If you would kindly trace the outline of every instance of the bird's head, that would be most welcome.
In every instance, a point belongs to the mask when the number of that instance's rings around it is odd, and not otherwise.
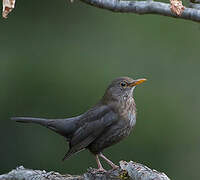
[[[136,86],[146,81],[146,79],[138,79],[134,80],[128,77],[120,77],[115,79],[114,79],[108,87],[106,91],[104,96],[104,100],[119,100],[123,98],[123,99],[127,99],[128,97],[132,97],[133,91]]]

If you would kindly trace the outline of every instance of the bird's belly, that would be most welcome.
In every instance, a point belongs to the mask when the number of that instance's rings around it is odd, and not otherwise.
[[[129,135],[133,126],[130,126],[130,123],[135,124],[132,122],[127,122],[123,120],[122,120],[117,123],[118,124],[113,125],[106,130],[94,141],[89,145],[88,149],[92,152],[96,154],[97,154],[103,150],[104,149],[112,145],[117,143]]]

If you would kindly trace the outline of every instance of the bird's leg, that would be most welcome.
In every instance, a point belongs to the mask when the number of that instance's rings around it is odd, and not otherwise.
[[[99,159],[99,155],[97,154],[95,155],[98,168],[98,171],[106,171],[103,167]]]
[[[113,169],[116,169],[120,166],[115,165],[112,161],[107,158],[101,153],[98,155],[105,160]]]

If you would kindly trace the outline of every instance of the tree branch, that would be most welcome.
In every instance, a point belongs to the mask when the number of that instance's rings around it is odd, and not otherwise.
[[[170,5],[166,3],[159,2],[155,2],[151,0],[143,1],[127,1],[121,0],[123,1],[117,0],[80,0],[83,2],[96,7],[109,10],[114,12],[129,13],[134,13],[142,15],[143,14],[155,14],[172,17],[177,18],[185,19],[190,20],[197,22],[200,22],[200,10],[193,8],[185,8],[183,12],[180,16],[178,16],[172,13],[170,9]]]
[[[115,180],[119,179],[124,180],[171,180],[163,173],[161,173],[155,170],[151,170],[151,169],[141,164],[132,162],[132,161],[128,162],[122,161],[120,163],[120,168],[116,170],[110,170],[106,172],[98,172],[94,169],[90,168],[87,172],[80,176],[78,175],[62,175],[56,172],[50,171],[52,172],[46,172],[46,171],[26,169],[22,166],[19,167],[9,172],[8,174],[0,175],[0,180],[53,180]]]

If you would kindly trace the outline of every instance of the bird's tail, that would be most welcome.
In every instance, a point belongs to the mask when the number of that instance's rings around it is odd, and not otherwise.
[[[12,117],[11,120],[13,120],[17,122],[24,123],[32,123],[41,125],[50,129],[59,134],[63,136],[69,140],[71,136],[77,128],[76,123],[78,119],[78,117],[62,119],[48,119],[42,118],[24,117]]]
[[[42,118],[38,118],[26,117],[12,117],[11,120],[13,120],[17,122],[24,123],[32,123],[39,124],[43,126],[48,126],[50,120]]]

